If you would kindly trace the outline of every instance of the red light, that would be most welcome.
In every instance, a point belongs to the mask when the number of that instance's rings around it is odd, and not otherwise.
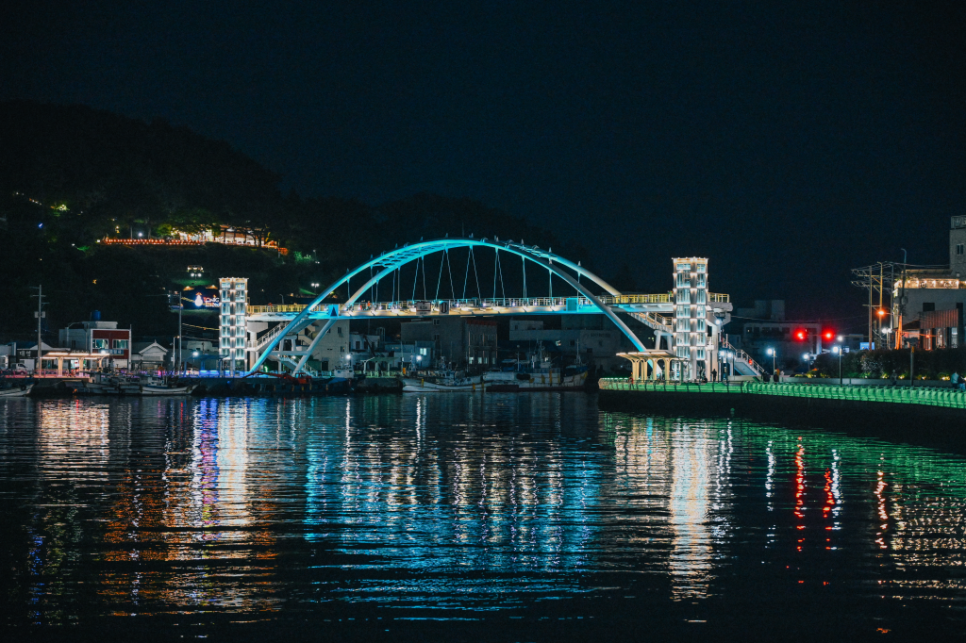
[[[797,341],[803,341],[807,339],[807,331],[803,329],[799,329],[794,332],[794,336]]]
[[[823,331],[823,338],[828,341],[832,341],[835,337],[835,332],[831,330],[827,330]]]

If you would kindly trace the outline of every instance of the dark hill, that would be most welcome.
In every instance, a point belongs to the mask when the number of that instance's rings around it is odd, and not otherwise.
[[[203,265],[209,285],[219,276],[249,276],[253,303],[264,303],[312,293],[311,283],[327,284],[370,257],[404,243],[448,235],[470,234],[528,241],[578,260],[587,257],[581,248],[566,248],[549,233],[509,214],[468,199],[422,194],[377,206],[347,199],[282,197],[278,188],[281,177],[226,144],[159,120],[150,123],[84,107],[13,101],[0,104],[0,221],[6,221],[0,261],[0,336],[29,334],[34,323],[29,287],[43,282],[50,304],[48,322],[52,331],[65,324],[86,318],[94,308],[125,326],[133,324],[136,335],[171,335],[174,323],[166,308],[165,293],[189,284],[185,278],[187,265]],[[107,247],[95,241],[106,236],[127,236],[136,230],[149,237],[165,236],[173,226],[204,228],[221,224],[265,229],[291,251],[288,255],[214,245],[175,249]],[[482,266],[481,275],[487,282],[489,267]]]

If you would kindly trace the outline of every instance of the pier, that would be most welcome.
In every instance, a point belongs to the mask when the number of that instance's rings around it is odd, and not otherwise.
[[[653,412],[722,413],[800,426],[808,425],[838,428],[919,443],[966,446],[966,394],[949,388],[896,386],[820,385],[750,382],[681,383],[671,382],[632,382],[626,379],[604,378],[599,381],[599,404],[600,408]]]

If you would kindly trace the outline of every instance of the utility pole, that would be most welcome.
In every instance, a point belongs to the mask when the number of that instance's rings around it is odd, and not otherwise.
[[[907,251],[903,247],[903,262],[901,275],[901,286],[899,294],[898,309],[898,321],[895,338],[896,337],[895,349],[900,349],[902,346],[902,329],[905,318],[905,301],[906,277]]]
[[[43,306],[43,301],[44,297],[42,293],[42,285],[37,287],[38,293],[39,294],[31,296],[38,298],[38,309],[35,314],[37,319],[37,356],[34,371],[35,375],[40,371],[42,363],[42,321],[44,317]]]

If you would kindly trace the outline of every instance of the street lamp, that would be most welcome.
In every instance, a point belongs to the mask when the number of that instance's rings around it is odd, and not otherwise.
[[[773,373],[777,371],[776,358],[776,352],[774,348],[770,347],[766,351],[767,354],[772,357],[773,361]]]
[[[842,350],[841,346],[832,346],[832,353],[838,355],[839,368],[839,372],[840,386],[844,385],[843,384],[842,367]]]

